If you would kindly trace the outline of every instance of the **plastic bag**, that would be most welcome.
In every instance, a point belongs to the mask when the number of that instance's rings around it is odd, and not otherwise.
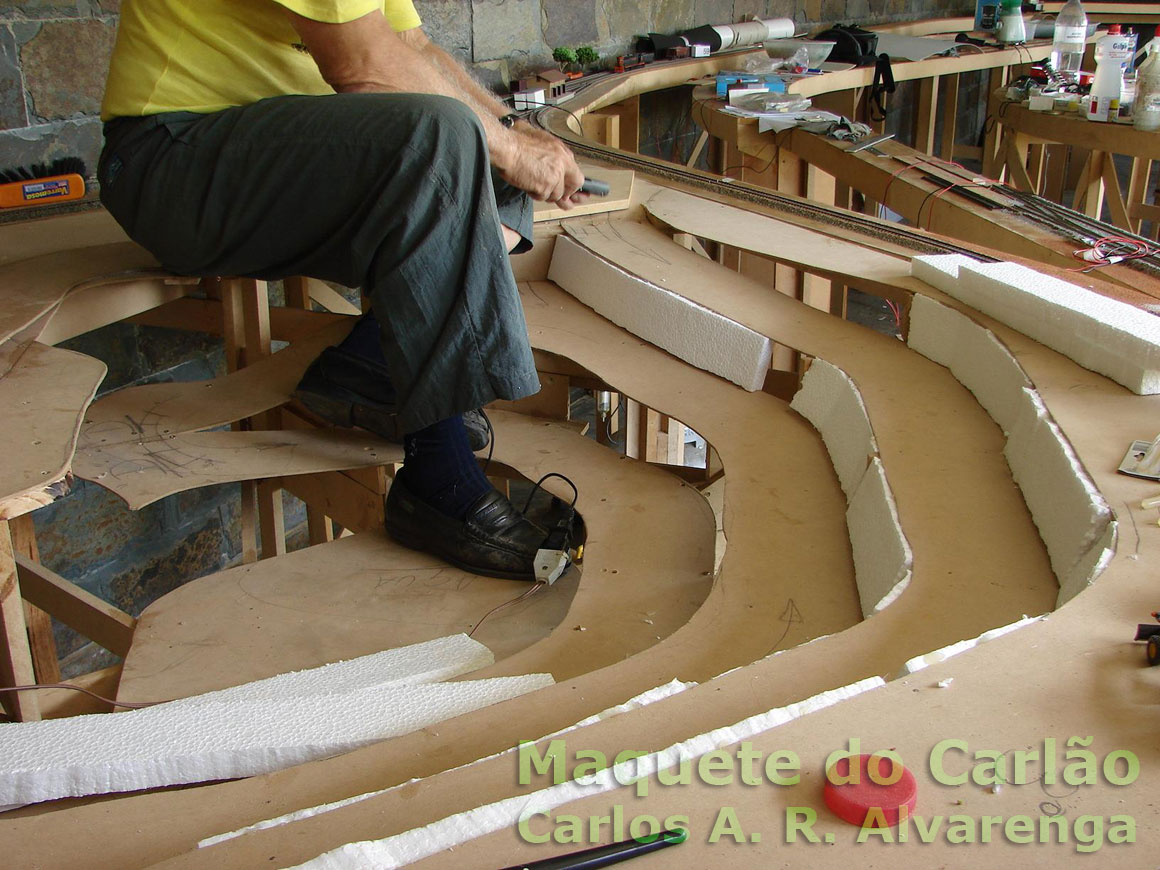
[[[809,98],[794,94],[765,92],[737,97],[731,104],[736,107],[754,112],[769,113],[777,113],[799,112],[809,109],[813,103]]]

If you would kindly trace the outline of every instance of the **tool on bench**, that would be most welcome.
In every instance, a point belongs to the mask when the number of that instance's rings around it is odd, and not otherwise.
[[[611,191],[611,187],[609,183],[597,179],[585,178],[584,182],[579,192],[599,196],[608,196]]]
[[[689,833],[683,829],[677,828],[663,831],[654,836],[628,840],[555,857],[511,866],[503,870],[592,870],[628,860],[660,849],[684,843]]]
[[[847,153],[857,153],[866,150],[879,156],[886,156],[880,151],[873,147],[894,138],[896,134],[892,133],[888,133],[868,138],[851,148],[847,149]]]
[[[77,200],[83,197],[86,189],[84,178],[86,170],[84,162],[77,157],[57,159],[50,164],[39,164],[0,171],[0,208],[28,207],[50,202]]]

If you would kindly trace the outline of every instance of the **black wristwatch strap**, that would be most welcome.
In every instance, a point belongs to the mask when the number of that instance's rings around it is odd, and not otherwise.
[[[521,116],[515,113],[511,113],[499,118],[499,122],[505,127],[511,129],[517,121],[521,120]]]

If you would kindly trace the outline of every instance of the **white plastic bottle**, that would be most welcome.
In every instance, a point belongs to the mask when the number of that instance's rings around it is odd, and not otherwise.
[[[1160,37],[1156,37],[1146,46],[1147,56],[1137,70],[1137,87],[1133,125],[1137,130],[1160,130]]]
[[[1096,42],[1095,55],[1097,67],[1090,93],[1090,100],[1087,113],[1087,120],[1106,122],[1117,115],[1123,83],[1124,72],[1132,57],[1130,40],[1122,33],[1117,23],[1109,26],[1108,34]]]
[[[1082,64],[1086,42],[1088,22],[1086,14],[1079,0],[1068,0],[1055,19],[1052,50],[1050,56],[1051,66],[1069,83],[1075,83]]]

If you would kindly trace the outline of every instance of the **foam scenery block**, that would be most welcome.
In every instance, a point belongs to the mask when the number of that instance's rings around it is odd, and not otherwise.
[[[1023,399],[1023,390],[1031,386],[1019,362],[995,335],[960,312],[924,296],[916,295],[912,301],[908,346],[935,362],[945,366],[974,396],[1005,433],[1009,432],[1016,422]]]
[[[900,525],[894,501],[880,460],[875,458],[854,495],[850,499],[847,516],[857,586],[864,616],[868,617],[889,605],[904,591],[910,580],[913,559],[911,550]]]
[[[1005,453],[1014,478],[1021,490],[1035,524],[1046,547],[1053,571],[1062,584],[1072,586],[1068,594],[1076,593],[1075,581],[1069,581],[1082,561],[1088,565],[1084,572],[1090,575],[1098,566],[1100,557],[1089,558],[1093,545],[1105,538],[1112,519],[1112,512],[1047,411],[1037,393],[1029,388],[1025,393],[1023,409],[1007,440]]]
[[[686,298],[628,273],[565,236],[560,236],[556,242],[548,278],[580,301],[619,326],[694,366],[722,377],[750,391],[761,389],[770,367],[773,343],[766,337]]]
[[[1136,393],[1144,395],[1160,394],[1160,318],[1135,306],[1096,294],[1079,286],[1014,263],[979,263],[960,256],[916,257],[912,262],[912,275],[1072,359],[1085,368],[1104,375]]]
[[[451,638],[459,658],[458,666],[439,656],[439,643],[387,659],[389,667],[380,673],[360,659],[337,666],[335,681],[329,684],[323,668],[129,712],[0,725],[0,805],[37,802],[64,797],[119,792],[256,775],[348,751],[436,723],[553,684],[552,676],[544,674],[444,683],[414,683],[431,675],[443,679],[486,659],[470,644]]]
[[[856,491],[871,460],[878,452],[873,432],[861,395],[853,381],[839,368],[821,359],[815,359],[802,380],[801,386],[789,406],[806,418],[821,435],[831,458],[844,493],[849,497]]]
[[[474,839],[516,825],[520,818],[532,812],[548,812],[579,799],[613,791],[622,785],[677,766],[685,759],[695,760],[709,752],[750,740],[779,726],[886,685],[880,677],[871,677],[863,681],[819,694],[795,703],[750,717],[733,725],[695,736],[658,752],[606,768],[591,776],[566,782],[528,794],[523,794],[438,820],[426,826],[382,839],[349,843],[296,866],[293,870],[358,870],[372,867],[378,870],[394,870],[448,849],[456,848]]]

